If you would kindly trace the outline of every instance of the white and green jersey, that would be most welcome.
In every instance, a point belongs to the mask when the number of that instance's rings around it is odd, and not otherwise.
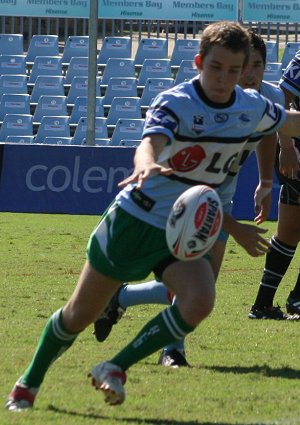
[[[230,99],[226,104],[217,104],[212,102],[207,98],[202,90],[199,77],[192,79],[157,95],[147,113],[143,136],[154,134],[164,134],[170,139],[159,157],[157,162],[167,167],[172,167],[174,171],[171,176],[156,175],[146,180],[141,190],[137,191],[134,185],[129,185],[117,195],[117,202],[125,211],[146,222],[160,228],[165,228],[167,218],[171,207],[180,194],[191,186],[198,184],[206,184],[217,189],[224,181],[240,153],[245,147],[249,138],[254,135],[258,138],[275,131],[281,126],[285,119],[285,110],[279,105],[273,103],[254,90],[244,90],[237,85]]]

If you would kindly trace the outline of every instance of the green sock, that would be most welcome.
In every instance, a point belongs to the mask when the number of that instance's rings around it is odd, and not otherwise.
[[[60,309],[54,313],[47,323],[42,333],[32,361],[26,370],[22,378],[22,383],[31,387],[39,387],[41,384],[47,371],[52,363],[73,344],[78,334],[71,334],[66,331],[63,326],[61,316],[62,310]]]
[[[125,370],[135,363],[153,353],[159,349],[177,340],[183,339],[185,335],[193,331],[195,329],[186,323],[182,318],[176,305],[174,305],[166,309],[145,325],[143,329],[139,333],[126,347],[113,358],[110,361]]]

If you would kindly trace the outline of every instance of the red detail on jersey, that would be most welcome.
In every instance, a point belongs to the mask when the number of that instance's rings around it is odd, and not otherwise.
[[[168,162],[170,167],[177,171],[184,172],[188,172],[193,170],[198,167],[198,166],[206,156],[205,152],[203,148],[199,146],[192,146],[194,147],[189,147],[181,150],[175,154],[172,158],[170,158]]]

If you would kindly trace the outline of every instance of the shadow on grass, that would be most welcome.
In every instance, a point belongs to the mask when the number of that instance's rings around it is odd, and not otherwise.
[[[205,369],[214,371],[222,373],[230,373],[241,374],[254,373],[269,377],[276,377],[290,379],[300,379],[300,370],[293,369],[288,367],[276,368],[272,368],[267,365],[256,365],[254,366],[245,367],[241,366],[204,366]]]
[[[160,420],[160,419],[131,418],[125,417],[122,418],[120,417],[116,420],[121,424],[122,422],[130,424],[160,425],[216,425],[216,422],[210,422],[188,421],[180,421],[164,419]],[[53,405],[49,405],[47,409],[53,412],[70,416],[81,417],[91,419],[99,419],[111,421],[111,417],[93,413],[85,413],[77,411],[72,410],[62,409]],[[261,422],[257,423],[240,423],[218,422],[218,425],[277,425],[274,423],[265,423]]]

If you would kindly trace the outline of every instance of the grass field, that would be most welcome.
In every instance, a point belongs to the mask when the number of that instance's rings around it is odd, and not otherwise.
[[[83,332],[73,347],[51,367],[39,394],[34,410],[23,413],[12,413],[0,409],[0,425],[43,425],[88,425],[93,424],[112,425],[116,424],[125,425],[299,425],[300,374],[299,355],[299,322],[251,321],[246,316],[255,296],[264,263],[264,258],[251,259],[230,238],[223,268],[218,281],[216,306],[212,314],[187,340],[187,355],[193,368],[172,370],[156,365],[158,353],[132,367],[128,374],[126,403],[118,407],[106,406],[101,395],[92,388],[87,377],[90,368],[103,359],[109,358],[132,337],[149,318],[161,310],[161,306],[141,306],[130,309],[105,343],[100,344],[95,341],[90,328]],[[98,220],[95,216],[42,215],[1,213],[1,305],[0,322],[1,348],[0,352],[1,370],[1,382],[0,395],[3,405],[9,391],[30,360],[41,330],[49,316],[66,301],[75,284],[85,257],[85,246],[91,230]],[[276,301],[283,306],[298,272],[298,261],[294,259],[292,266],[277,292]],[[268,237],[274,232],[275,224],[270,222],[265,225],[269,230]]]

